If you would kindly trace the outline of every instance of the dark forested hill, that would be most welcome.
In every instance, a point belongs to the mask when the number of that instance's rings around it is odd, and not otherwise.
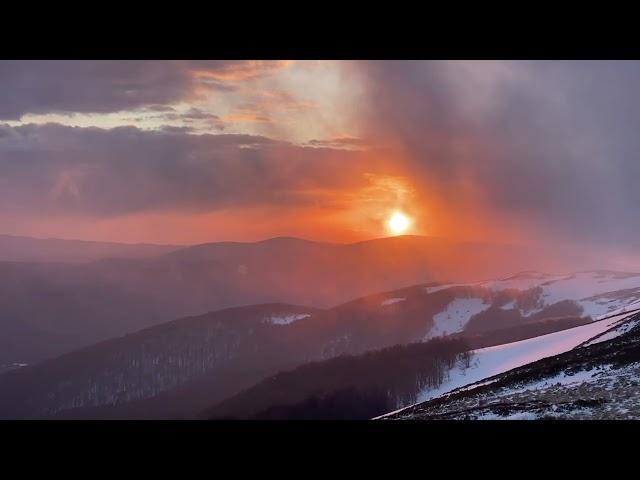
[[[0,365],[19,363],[31,364],[103,340],[119,336],[178,318],[236,306],[278,302],[326,308],[372,293],[435,280],[479,280],[501,275],[516,269],[529,267],[535,260],[517,249],[490,245],[455,243],[433,238],[408,236],[381,239],[346,245],[320,243],[291,238],[279,238],[253,243],[216,243],[184,248],[144,246],[116,246],[88,243],[55,243],[50,247],[27,248],[29,242],[15,246],[20,254],[0,248],[0,272]],[[56,253],[59,262],[25,262],[44,258],[48,250]],[[71,263],[61,261],[72,256],[95,259],[97,254],[97,261]]]

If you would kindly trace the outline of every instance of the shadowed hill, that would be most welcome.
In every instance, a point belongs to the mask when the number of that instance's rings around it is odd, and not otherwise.
[[[326,244],[291,238],[279,238],[253,243],[216,243],[184,248],[148,258],[111,258],[83,264],[0,262],[0,365],[10,363],[32,363],[102,340],[181,317],[236,306],[275,302],[291,303],[326,308],[368,294],[435,280],[469,280],[490,278],[540,264],[533,256],[514,248],[499,246],[457,243],[426,237],[405,236],[380,239],[346,245]]]
[[[143,258],[162,255],[182,247],[167,245],[143,244],[131,244],[108,242],[102,242],[78,240],[44,239],[21,236],[5,235],[0,235],[0,261],[29,262],[45,262],[84,263],[109,258]]]
[[[271,375],[313,361],[320,361],[343,355],[353,355],[393,346],[423,341],[436,330],[441,333],[442,322],[452,323],[449,332],[466,331],[456,315],[463,315],[474,328],[469,334],[475,345],[482,340],[476,336],[497,327],[485,316],[485,329],[474,321],[485,309],[502,311],[504,324],[524,327],[527,335],[539,332],[537,324],[559,313],[556,304],[543,308],[535,314],[525,315],[517,306],[527,304],[541,294],[537,289],[495,291],[479,286],[458,286],[430,291],[436,287],[416,286],[364,297],[327,310],[282,304],[266,304],[232,308],[177,320],[85,348],[36,365],[19,368],[0,376],[0,390],[8,393],[0,398],[0,416],[7,418],[35,418],[53,416],[57,418],[159,418],[192,417],[204,409],[231,396]],[[554,326],[560,327],[568,322],[590,322],[589,318],[575,318],[581,308],[570,301],[561,312],[572,317]],[[463,305],[474,305],[481,300],[483,308],[472,310]],[[502,309],[510,304],[515,308]]]

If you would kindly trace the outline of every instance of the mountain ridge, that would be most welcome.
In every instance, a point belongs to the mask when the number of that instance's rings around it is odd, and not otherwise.
[[[243,307],[232,307],[200,315],[189,316],[154,326],[34,365],[20,368],[0,376],[0,388],[12,394],[13,399],[1,411],[14,411],[13,415],[56,415],[79,408],[118,411],[123,415],[153,414],[160,418],[171,412],[182,415],[191,414],[256,383],[266,376],[311,361],[328,359],[345,354],[358,354],[395,345],[424,341],[433,337],[460,333],[477,342],[483,333],[520,325],[527,331],[537,331],[532,326],[546,320],[566,318],[557,325],[580,324],[590,322],[579,302],[562,299],[557,292],[545,300],[545,289],[526,283],[521,291],[504,281],[480,286],[422,284],[350,300],[330,309],[321,309],[273,302]],[[578,285],[588,295],[596,288],[609,291],[637,281],[638,289],[622,289],[620,295],[609,295],[601,306],[587,299],[583,305],[602,311],[622,308],[640,295],[640,279],[609,278],[609,283],[601,283],[601,277],[593,277],[591,285],[582,277]],[[567,292],[566,279],[558,279],[556,284],[543,286]],[[38,396],[33,392],[34,378],[47,379],[35,383],[43,390]],[[113,389],[114,378],[127,387],[123,390]],[[582,299],[584,294],[574,291],[569,298]],[[72,377],[72,388],[63,386]]]
[[[416,236],[385,238],[348,245],[318,243],[289,237],[270,239],[257,243],[215,243],[129,258],[110,254],[91,262],[64,263],[0,261],[0,327],[4,334],[0,339],[0,363],[31,363],[108,338],[118,336],[174,319],[235,306],[279,302],[327,308],[370,294],[433,281],[482,280],[511,272],[514,264],[521,266],[539,262],[530,255],[493,246],[479,248]]]

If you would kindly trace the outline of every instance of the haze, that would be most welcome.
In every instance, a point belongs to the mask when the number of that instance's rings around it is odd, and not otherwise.
[[[635,252],[640,227],[636,219],[639,142],[635,129],[640,113],[639,62],[403,61],[4,61],[0,63],[0,89],[8,94],[0,98],[0,212],[3,234],[117,242],[186,245],[217,241],[255,241],[284,235],[334,243],[347,243],[391,235],[386,223],[396,210],[411,218],[410,234],[469,241],[526,246],[551,257],[567,250],[581,253],[591,266],[628,270],[639,266]]]

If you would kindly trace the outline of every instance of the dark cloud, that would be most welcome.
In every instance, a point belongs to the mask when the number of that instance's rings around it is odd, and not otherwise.
[[[496,211],[507,212],[511,217],[535,221],[544,232],[569,235],[580,241],[633,245],[639,245],[640,225],[636,220],[636,205],[640,204],[640,191],[636,183],[640,170],[640,137],[636,132],[640,119],[640,96],[637,91],[640,78],[640,62],[403,62],[360,62],[356,65],[369,94],[361,108],[371,138],[385,139],[406,152],[409,167],[417,180],[439,189],[441,196],[455,198],[461,191],[462,185],[473,185]]]
[[[145,110],[153,112],[173,112],[177,111],[173,107],[165,105],[149,105],[145,107]]]
[[[198,108],[192,107],[186,112],[182,115],[183,118],[197,120],[219,120],[218,116],[210,113]]]
[[[144,131],[130,126],[111,129],[65,127],[59,124],[0,127],[0,211],[27,216],[34,214],[83,214],[98,217],[116,216],[130,213],[176,211],[195,212],[250,205],[297,205],[315,200],[306,192],[311,188],[339,188],[354,179],[353,175],[336,176],[335,172],[350,152],[322,152],[317,149],[304,148],[260,136],[236,134],[216,135],[192,135],[187,131],[170,127],[157,131]]]
[[[268,73],[282,65],[277,62],[223,61],[0,61],[0,91],[6,93],[0,97],[0,120],[18,120],[26,113],[106,113],[148,106],[156,111],[164,105],[188,98],[197,86],[207,79],[214,82],[225,83],[251,78]]]
[[[238,88],[235,84],[219,80],[212,79],[208,78],[199,79],[200,85],[210,89],[211,90],[219,92],[233,92],[238,90]]]
[[[324,139],[313,139],[306,143],[311,147],[324,148],[343,148],[347,149],[356,148],[363,148],[371,146],[370,143],[362,139],[354,137],[334,137],[336,138]]]
[[[187,134],[196,133],[196,131],[193,127],[181,126],[162,125],[159,129],[160,131],[165,133],[182,134]]]
[[[219,116],[196,107],[193,107],[185,112],[176,112],[174,109],[170,112],[145,118],[148,119],[160,119],[168,121],[180,121],[184,123],[196,123],[203,124],[207,126],[211,126],[219,130],[224,130],[226,125],[224,121]]]

